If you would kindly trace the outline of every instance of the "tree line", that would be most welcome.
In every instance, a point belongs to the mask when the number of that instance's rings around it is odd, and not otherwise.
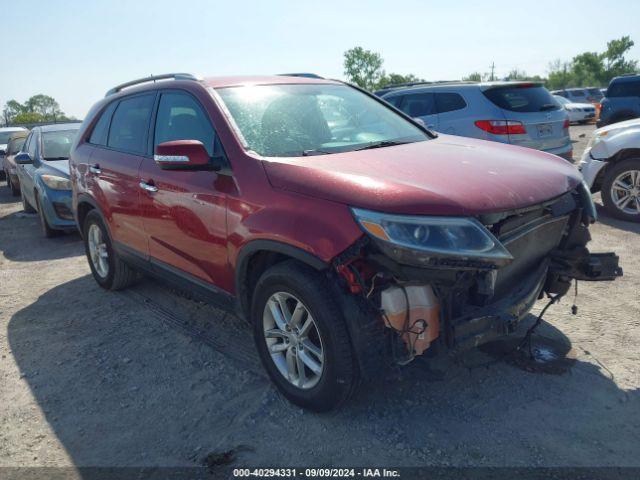
[[[635,45],[629,35],[608,42],[605,50],[601,52],[583,52],[569,61],[555,60],[549,64],[547,78],[536,75],[528,75],[525,71],[515,68],[506,75],[500,78],[495,73],[494,67],[488,72],[472,72],[461,79],[465,81],[470,81],[527,80],[541,82],[551,90],[574,87],[606,87],[611,79],[620,75],[638,72],[638,60],[627,59],[625,55]],[[358,47],[347,50],[344,54],[344,73],[348,81],[368,90],[373,91],[393,84],[426,81],[413,74],[386,73],[383,67],[384,62],[381,54]]]
[[[75,118],[66,116],[55,99],[50,96],[42,94],[38,94],[32,96],[23,103],[21,103],[13,99],[6,102],[2,112],[2,120],[5,125],[20,124],[31,124],[51,122],[62,122],[72,120]]]

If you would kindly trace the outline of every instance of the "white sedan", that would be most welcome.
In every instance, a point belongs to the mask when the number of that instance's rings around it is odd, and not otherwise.
[[[587,185],[593,193],[600,191],[604,206],[610,214],[620,219],[636,222],[640,222],[640,119],[634,119],[602,127],[595,131],[584,152],[578,167],[581,172]]]
[[[566,110],[569,115],[569,119],[571,123],[585,123],[595,119],[596,111],[594,105],[587,103],[574,103],[564,97],[557,95],[553,95],[554,99]]]

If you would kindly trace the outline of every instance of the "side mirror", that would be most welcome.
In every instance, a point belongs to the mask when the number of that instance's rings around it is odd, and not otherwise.
[[[3,149],[0,149],[0,156],[4,156],[6,153],[7,152]]]
[[[201,141],[195,140],[176,140],[162,143],[156,146],[154,157],[155,162],[163,169],[172,170],[215,170],[212,160]]]
[[[33,163],[33,161],[29,154],[26,152],[19,152],[14,158],[15,163],[18,164],[24,165]]]

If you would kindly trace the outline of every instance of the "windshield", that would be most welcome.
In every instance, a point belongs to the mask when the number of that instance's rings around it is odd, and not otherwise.
[[[9,154],[15,154],[19,152],[22,148],[23,147],[26,140],[26,137],[20,137],[22,138],[17,138],[10,141],[8,149]]]
[[[491,88],[483,92],[489,100],[500,108],[511,111],[518,112],[536,112],[553,110],[557,110],[561,108],[559,104],[555,102],[547,89],[539,85],[519,84],[521,85],[505,86]]]
[[[571,103],[570,101],[563,97],[558,95],[553,95],[553,97],[559,104],[563,105]]]
[[[342,85],[307,84],[229,87],[216,89],[226,106],[248,149],[266,157],[277,157],[325,154],[355,150],[361,148],[384,146],[421,141],[430,138],[426,133],[384,105],[353,88]]]
[[[15,131],[7,131],[3,132],[0,132],[0,144],[7,144],[12,135],[13,135],[17,132]]]
[[[65,130],[63,131],[44,132],[42,135],[42,157],[46,160],[63,160],[69,158],[70,150],[78,130]]]

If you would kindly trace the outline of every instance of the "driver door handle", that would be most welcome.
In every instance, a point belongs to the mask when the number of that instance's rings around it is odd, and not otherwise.
[[[142,181],[139,184],[140,188],[141,188],[146,191],[151,192],[153,193],[158,191],[158,188],[154,185],[153,181],[146,182]]]
[[[94,165],[90,165],[89,168],[90,172],[96,174],[100,174],[101,172],[100,166],[97,164],[92,164]]]

